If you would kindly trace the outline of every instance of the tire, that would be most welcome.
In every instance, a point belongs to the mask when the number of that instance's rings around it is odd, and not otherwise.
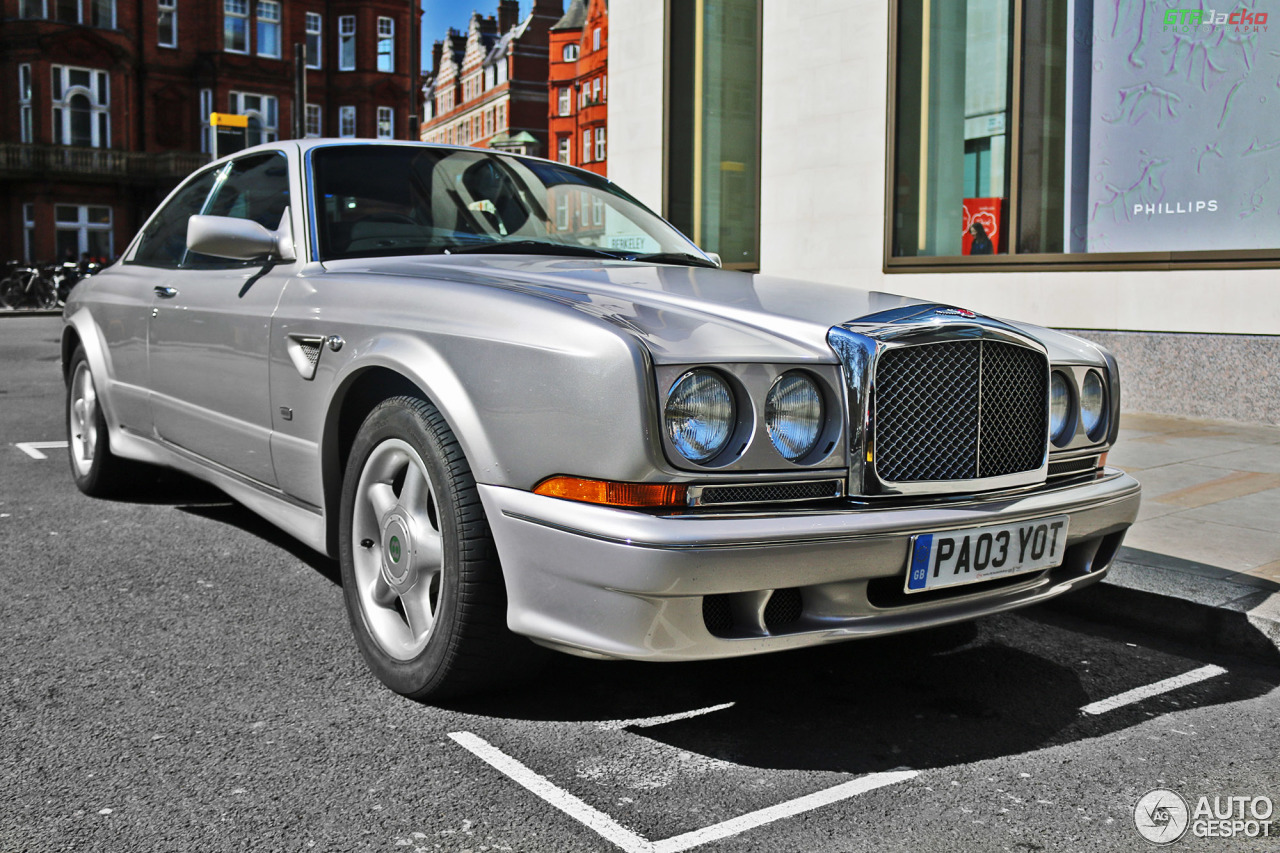
[[[68,453],[71,469],[76,486],[82,493],[94,497],[106,497],[126,493],[149,469],[142,464],[120,458],[111,451],[108,431],[102,408],[98,403],[96,384],[83,347],[78,346],[72,358],[68,375],[66,402]]]
[[[0,307],[8,308],[12,308],[16,307],[18,303],[17,296],[21,286],[16,274],[13,274],[0,281]]]
[[[44,310],[50,310],[58,307],[58,288],[56,280],[50,275],[41,275],[35,283],[37,307]]]
[[[376,406],[356,434],[344,475],[340,515],[340,568],[345,602],[357,645],[370,670],[389,688],[415,700],[438,700],[503,686],[533,675],[543,650],[507,630],[505,589],[496,550],[468,463],[457,441],[438,410],[425,400],[398,396]]]

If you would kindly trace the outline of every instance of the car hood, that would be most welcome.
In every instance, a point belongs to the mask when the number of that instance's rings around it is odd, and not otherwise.
[[[835,362],[834,354],[827,342],[828,329],[874,315],[882,316],[933,303],[899,295],[839,285],[717,269],[620,261],[519,256],[430,256],[418,258],[358,259],[325,262],[325,272],[390,276],[415,281],[429,280],[504,289],[549,300],[623,328],[644,342],[656,363],[684,363],[703,360]],[[1027,324],[1009,323],[1045,344],[1052,360],[1103,363],[1097,348],[1082,339]]]

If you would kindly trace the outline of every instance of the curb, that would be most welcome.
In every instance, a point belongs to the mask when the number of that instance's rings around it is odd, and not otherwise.
[[[40,309],[16,309],[0,308],[0,318],[9,317],[59,317],[64,313],[62,308],[44,310]]]
[[[1245,656],[1272,665],[1280,663],[1280,584],[1251,576],[1151,552],[1122,548],[1102,582],[1048,603],[1050,608],[1092,621],[1116,624],[1214,650]]]

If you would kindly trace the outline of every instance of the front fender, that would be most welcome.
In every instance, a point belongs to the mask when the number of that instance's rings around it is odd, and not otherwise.
[[[115,380],[111,362],[111,355],[103,336],[89,311],[82,307],[64,318],[61,349],[61,364],[64,381],[70,381],[69,373],[76,342],[84,349],[91,370],[95,379],[95,386],[99,399],[99,403],[108,426],[110,438],[114,441],[117,437],[119,426],[110,389]]]
[[[483,421],[461,380],[445,358],[425,340],[409,333],[387,332],[376,336],[362,345],[357,353],[335,374],[325,408],[324,459],[339,461],[336,448],[340,416],[347,396],[370,371],[381,368],[401,376],[424,394],[442,413],[474,468],[498,473],[501,465]]]

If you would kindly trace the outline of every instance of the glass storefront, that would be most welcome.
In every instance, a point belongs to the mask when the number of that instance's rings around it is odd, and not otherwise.
[[[726,267],[755,269],[759,267],[760,0],[671,0],[668,7],[669,109],[667,165],[667,218],[704,250],[720,254]]]
[[[896,10],[890,261],[915,258],[956,258],[968,255],[1021,255],[1029,262],[1053,262],[1053,256],[1119,256],[1117,260],[1197,259],[1195,253],[1275,253],[1280,239],[1280,28],[1269,26],[1269,14],[1238,3],[1218,9],[1172,0],[1158,4],[1083,0],[900,0]]]

